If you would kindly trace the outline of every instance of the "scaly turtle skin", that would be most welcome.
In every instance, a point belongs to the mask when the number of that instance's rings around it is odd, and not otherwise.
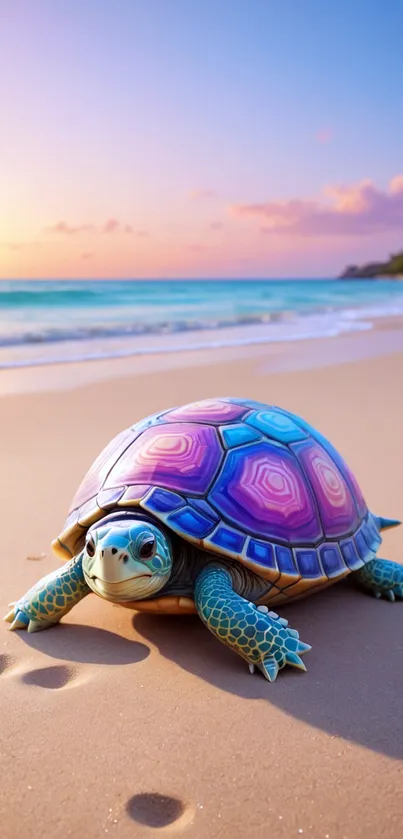
[[[382,530],[401,522],[379,518],[369,511],[353,474],[330,442],[299,417],[277,407],[242,399],[218,398],[189,404],[150,417],[117,435],[95,461],[77,491],[62,533],[53,543],[54,551],[67,563],[35,584],[12,608],[6,618],[14,629],[40,630],[58,622],[77,602],[92,591],[106,599],[137,610],[171,613],[197,613],[209,630],[248,662],[251,673],[257,667],[270,682],[286,664],[306,670],[301,655],[310,649],[271,607],[321,590],[351,573],[359,585],[391,600],[403,597],[403,566],[376,558]]]

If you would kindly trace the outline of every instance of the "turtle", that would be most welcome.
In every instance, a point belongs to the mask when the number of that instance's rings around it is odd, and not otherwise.
[[[44,577],[14,604],[5,619],[15,629],[38,631],[58,623],[82,598],[93,592],[103,599],[139,611],[180,614],[196,613],[212,634],[246,661],[252,674],[257,669],[271,683],[286,664],[306,671],[302,657],[311,648],[276,610],[279,605],[319,592],[350,574],[361,588],[392,601],[403,596],[403,565],[376,557],[383,531],[402,522],[377,516],[369,511],[355,476],[334,446],[307,421],[281,407],[241,398],[219,397],[204,399],[156,413],[117,434],[95,460],[77,490],[62,531],[52,544],[53,550],[63,561],[63,566]]]

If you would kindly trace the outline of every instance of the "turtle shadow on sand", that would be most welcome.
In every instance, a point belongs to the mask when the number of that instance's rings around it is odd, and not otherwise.
[[[111,665],[133,664],[144,660],[150,653],[149,647],[139,641],[129,640],[111,631],[101,628],[70,623],[66,624],[61,623],[48,631],[29,634],[25,632],[21,633],[22,638],[28,646],[56,659],[85,663]]]
[[[281,671],[275,683],[270,684],[259,675],[250,676],[246,663],[216,640],[196,617],[157,616],[137,613],[132,622],[139,635],[156,645],[163,656],[222,690],[249,699],[263,699],[290,715],[328,733],[394,758],[403,758],[403,733],[401,725],[403,685],[403,604],[377,600],[358,591],[348,581],[322,593],[320,597],[300,601],[279,611],[299,633],[302,640],[313,645],[305,660],[309,672],[301,673],[289,667]]]

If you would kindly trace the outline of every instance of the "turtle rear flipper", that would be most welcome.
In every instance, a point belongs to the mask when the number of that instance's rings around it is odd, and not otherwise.
[[[403,566],[398,563],[379,558],[375,558],[360,569],[353,573],[353,577],[358,584],[370,591],[378,598],[384,597],[392,601],[396,599],[403,599]]]

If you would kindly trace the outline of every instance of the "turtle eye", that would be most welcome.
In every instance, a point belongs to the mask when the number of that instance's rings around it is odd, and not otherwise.
[[[87,551],[88,556],[92,558],[95,554],[95,545],[93,540],[91,536],[87,541],[86,546],[86,553]]]
[[[139,555],[141,559],[151,559],[155,553],[156,545],[156,541],[155,536],[151,535],[144,538],[144,539],[140,545],[139,550]]]

